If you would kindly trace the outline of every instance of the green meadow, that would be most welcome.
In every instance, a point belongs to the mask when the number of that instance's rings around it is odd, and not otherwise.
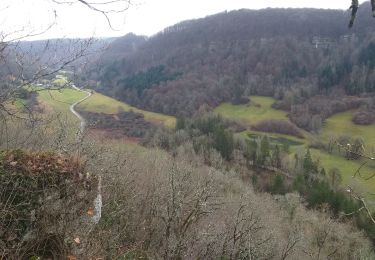
[[[99,113],[116,114],[121,108],[125,111],[132,111],[140,113],[144,115],[145,120],[155,123],[163,125],[172,129],[175,125],[176,120],[175,117],[143,110],[133,107],[125,103],[116,100],[107,96],[95,92],[90,98],[79,104],[78,109],[80,110]]]
[[[136,108],[124,103],[98,93],[94,93],[90,98],[79,104],[77,108],[84,111],[100,113],[115,114],[121,109],[128,111],[132,110],[135,112],[142,113],[145,117],[145,119],[151,122],[161,124],[168,127],[174,127],[175,123],[175,118],[171,116],[161,114],[147,111]],[[88,94],[69,88],[65,88],[60,90],[43,90],[38,92],[38,100],[43,107],[48,110],[59,113],[70,114],[69,107],[74,103],[86,96]]]
[[[67,128],[72,131],[67,132],[71,138],[75,138],[75,135],[79,126],[79,122],[78,118],[71,113],[69,109],[71,105],[85,97],[88,93],[81,92],[74,89],[69,88],[65,88],[60,90],[43,90],[38,92],[38,101],[43,108],[43,116],[50,116],[55,119],[51,121],[51,125],[52,129],[61,127],[54,116],[54,114],[60,115],[60,120],[62,119],[68,127]],[[127,140],[115,140],[109,139],[99,135],[91,134],[90,133],[89,137],[94,138],[96,143],[105,147],[111,147],[111,149],[133,151],[138,152],[142,152],[146,149],[137,144],[136,142],[132,142]],[[94,95],[88,99],[96,96]],[[99,110],[100,112],[103,110]]]
[[[73,104],[87,95],[86,93],[82,92],[73,89],[67,88],[63,88],[65,89],[57,90],[43,90],[38,92],[38,100],[42,105],[48,107],[45,109],[52,109],[54,112],[70,114],[69,107]]]
[[[334,137],[342,136],[347,135],[345,136],[359,137],[363,139],[368,152],[373,152],[375,145],[375,124],[368,126],[363,126],[357,125],[352,122],[352,118],[354,111],[348,111],[346,112],[337,114],[327,119],[325,124],[322,130],[321,137],[325,140],[329,140],[329,138]]]
[[[274,99],[270,97],[255,96],[251,96],[250,99],[251,100],[249,104],[241,105],[234,105],[230,103],[224,103],[217,107],[214,111],[219,114],[226,118],[240,121],[247,124],[255,124],[261,121],[267,120],[274,119],[288,120],[286,112],[272,108],[272,104],[274,103]]]

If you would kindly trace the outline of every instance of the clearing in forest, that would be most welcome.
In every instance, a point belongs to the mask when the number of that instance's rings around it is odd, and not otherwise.
[[[265,120],[275,120],[273,119],[282,120],[288,120],[287,116],[287,112],[279,110],[272,108],[272,104],[276,101],[271,97],[255,96],[251,96],[249,104],[239,105],[234,105],[230,103],[224,103],[217,107],[214,111],[219,114],[226,118],[234,120],[238,120],[244,123],[251,124],[252,125]]]
[[[145,120],[154,123],[161,124],[172,129],[175,125],[176,120],[175,117],[153,112],[143,110],[136,108],[107,96],[103,95],[99,93],[95,92],[90,98],[78,105],[78,110],[97,113],[113,114],[117,114],[121,109],[125,111],[129,111],[131,110],[137,113],[140,113],[144,115]]]

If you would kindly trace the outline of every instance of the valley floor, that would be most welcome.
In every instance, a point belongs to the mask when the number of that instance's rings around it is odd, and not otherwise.
[[[282,145],[287,143],[291,148],[291,158],[297,153],[303,153],[306,148],[316,140],[327,142],[331,136],[348,135],[353,135],[362,137],[366,144],[367,151],[372,152],[375,144],[375,125],[369,126],[360,126],[354,125],[351,121],[352,110],[344,113],[338,114],[328,119],[320,134],[315,136],[305,131],[301,130],[305,138],[299,138],[287,135],[257,132],[257,131],[248,130],[240,135],[244,138],[254,138],[265,134],[271,137],[271,142]],[[254,124],[266,120],[275,119],[288,121],[287,113],[283,111],[277,110],[271,107],[274,101],[272,98],[266,97],[252,96],[250,105],[234,105],[227,103],[223,104],[215,109],[216,113],[220,114],[224,117],[244,123],[249,127]],[[343,187],[349,186],[354,187],[366,197],[373,199],[370,193],[375,190],[375,178],[368,180],[353,177],[356,171],[361,165],[361,161],[350,161],[338,155],[328,153],[322,150],[312,149],[312,154],[315,159],[320,161],[321,166],[328,170],[335,168],[339,169],[343,179]],[[120,110],[137,112],[144,115],[145,120],[162,125],[169,128],[173,128],[176,122],[174,117],[135,108],[129,105],[98,93],[94,93],[92,96],[78,105],[78,109],[84,111],[114,115]],[[64,89],[62,90],[40,91],[38,99],[46,111],[53,111],[57,113],[64,114],[69,121],[77,123],[77,119],[73,115],[69,113],[69,106],[84,97],[85,93],[72,89]],[[117,145],[121,144],[124,146],[142,150],[137,144],[137,140],[130,138],[118,138],[111,141],[113,145]],[[110,134],[100,131],[90,131],[89,134],[94,137],[107,142]],[[360,169],[364,176],[371,176],[375,170],[375,165],[369,164]]]

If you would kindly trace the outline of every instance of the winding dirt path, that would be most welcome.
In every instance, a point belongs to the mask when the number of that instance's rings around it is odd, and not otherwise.
[[[76,106],[90,97],[91,97],[92,93],[88,91],[80,89],[74,85],[72,85],[72,88],[78,91],[87,93],[87,95],[83,98],[79,100],[70,106],[70,110],[80,121],[80,126],[78,134],[78,137],[82,136],[83,133],[86,127],[86,121],[83,117],[82,115],[81,115],[75,110]]]
[[[80,128],[78,134],[77,132],[77,137],[78,141],[81,141],[86,127],[86,121],[82,115],[81,115],[75,110],[76,106],[87,99],[92,96],[92,92],[81,89],[72,84],[72,88],[78,91],[87,93],[87,95],[70,106],[70,110],[80,121]],[[92,217],[91,215],[91,219],[95,225],[98,223],[101,218],[102,209],[102,205],[101,184],[101,176],[99,176],[99,178],[97,196],[94,201],[94,213]]]

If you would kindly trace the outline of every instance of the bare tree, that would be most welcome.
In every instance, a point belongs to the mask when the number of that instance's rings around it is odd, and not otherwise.
[[[31,25],[25,24],[18,27],[5,26],[0,31],[0,131],[5,138],[9,143],[10,120],[14,119],[28,121],[27,123],[31,135],[34,131],[35,125],[40,121],[34,112],[36,102],[36,96],[35,92],[55,89],[59,90],[72,85],[71,79],[75,77],[75,72],[87,62],[85,58],[101,50],[103,46],[99,44],[97,40],[92,37],[85,39],[63,39],[40,41],[33,43],[24,42],[31,37],[42,36],[52,30],[57,24],[57,18],[61,8],[64,4],[68,8],[74,8],[78,5],[86,7],[94,13],[99,13],[104,16],[110,29],[114,30],[111,22],[112,14],[124,14],[131,5],[130,0],[94,0],[90,1],[78,0],[65,1],[51,0],[43,0],[43,2],[48,3],[49,8],[46,12],[52,14],[51,20],[47,22],[41,28],[35,29],[30,21]],[[53,78],[64,69],[73,72],[65,84],[61,85],[52,84]],[[17,2],[0,3],[0,15],[5,14],[14,4],[17,8]],[[26,93],[30,93],[34,98],[34,102],[17,102],[21,96]]]
[[[350,9],[352,10],[351,17],[349,24],[349,28],[351,28],[354,24],[359,7],[359,1],[357,0],[352,0],[352,5],[351,3]],[[372,11],[372,15],[375,17],[375,0],[371,0]]]
[[[320,227],[315,230],[314,231],[313,237],[314,243],[314,247],[308,249],[310,250],[304,250],[305,254],[311,258],[311,259],[315,259],[317,260],[322,259],[322,255],[326,255],[326,259],[332,259],[336,255],[339,250],[339,248],[335,246],[330,245],[328,242],[330,238],[330,237],[334,232],[332,222],[329,220],[328,222],[324,223]]]
[[[69,1],[47,0],[43,0],[52,3],[50,11],[53,13],[53,19],[40,30],[30,28],[26,25],[12,30],[0,30],[0,64],[2,68],[0,72],[1,83],[0,86],[0,111],[9,115],[14,115],[16,112],[8,110],[5,104],[15,98],[18,90],[46,78],[51,76],[73,64],[78,60],[92,53],[92,47],[96,42],[93,38],[83,39],[79,39],[51,40],[42,42],[37,46],[21,42],[31,37],[42,36],[56,26],[57,22],[57,16],[59,12],[59,6],[64,5],[75,7],[74,5],[83,5],[93,11],[102,14],[105,18],[110,28],[114,29],[111,23],[111,14],[125,13],[130,8],[131,4],[130,0],[112,0],[94,1],[74,0]],[[5,13],[8,7],[4,7],[0,6],[0,9]]]
[[[66,240],[68,236],[72,242],[78,245],[82,244],[84,236],[78,237],[73,236],[83,227],[92,228],[92,221],[96,224],[100,216],[101,204],[100,177],[98,185],[94,182],[90,183],[85,180],[83,168],[79,154],[72,156],[78,148],[66,151],[71,156],[65,157],[58,155],[47,158],[42,155],[31,154],[26,165],[21,162],[25,157],[20,158],[10,153],[0,164],[1,185],[0,194],[0,258],[19,259],[29,258],[36,255],[42,255],[57,259],[65,258],[66,252]],[[57,89],[64,88],[66,84],[60,86],[49,84],[44,82],[42,88],[35,85],[45,79],[49,81],[58,73],[67,68],[71,69],[73,65],[77,65],[77,61],[91,53],[96,42],[94,38],[49,40],[33,44],[23,42],[30,37],[40,36],[51,30],[56,24],[58,8],[53,10],[54,20],[39,30],[29,29],[26,24],[19,29],[0,30],[0,148],[22,148],[21,140],[29,144],[28,149],[32,148],[33,140],[40,139],[44,144],[49,143],[48,150],[62,145],[66,138],[66,134],[61,131],[54,132],[56,142],[48,143],[47,136],[39,136],[43,133],[36,126],[36,119],[32,110],[21,102],[24,107],[20,109],[13,104],[17,99],[22,91],[35,91]],[[75,2],[85,6],[94,12],[99,12],[104,15],[111,29],[110,16],[112,12],[123,13],[129,8],[130,2],[120,0],[95,2],[77,1],[67,2],[59,2],[51,0],[43,0],[58,5],[71,5]],[[61,172],[72,174],[61,178],[53,179],[57,170],[61,166]],[[87,216],[83,214],[94,200],[96,195],[94,210],[89,210]],[[62,165],[69,160],[70,165],[76,169],[71,170]],[[83,234],[89,234],[92,230],[84,230]],[[59,116],[53,119],[63,123]],[[56,169],[47,169],[54,163]],[[39,128],[48,127],[40,122]],[[98,186],[98,191],[88,186]],[[8,174],[3,179],[3,170]],[[37,149],[41,151],[43,145],[39,145]],[[38,174],[31,174],[38,168]],[[45,252],[45,248],[49,248],[50,252]],[[33,167],[30,162],[35,162]],[[3,11],[0,3],[0,11]],[[122,8],[120,4],[127,6]]]
[[[82,4],[90,9],[103,15],[107,21],[109,26],[113,29],[114,29],[111,23],[111,20],[109,16],[112,13],[122,13],[126,11],[130,8],[131,4],[131,0],[103,0],[97,1],[73,0],[67,1],[61,0],[63,1],[55,0],[49,0],[57,4],[67,4],[71,5],[77,3]]]
[[[361,159],[361,163],[360,165],[354,173],[352,178],[358,178],[362,180],[368,181],[374,178],[375,178],[375,172],[370,174],[364,174],[363,172],[363,168],[369,164],[375,162],[375,156],[371,156],[367,155],[363,152],[364,148],[359,152],[357,150],[353,150],[351,145],[346,145],[346,146],[337,142],[336,141],[337,146],[341,148],[346,151],[347,154],[351,154],[355,156],[356,158]],[[367,214],[371,221],[375,224],[375,218],[372,213],[370,208],[369,207],[365,197],[359,194],[358,195],[350,185],[347,190],[347,191],[350,195],[350,196],[359,202],[361,206],[356,212],[349,213],[348,215],[352,215],[360,212],[363,211]],[[375,194],[368,194],[374,196]]]

